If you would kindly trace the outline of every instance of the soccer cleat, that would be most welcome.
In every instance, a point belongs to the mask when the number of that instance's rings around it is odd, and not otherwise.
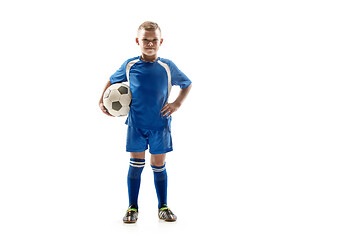
[[[164,220],[169,222],[173,222],[177,220],[177,216],[165,205],[162,205],[164,206],[160,208],[158,212],[158,215],[161,220]]]
[[[124,215],[123,222],[126,223],[136,223],[136,222],[138,218],[138,209],[133,205],[131,205],[126,212],[125,217]]]

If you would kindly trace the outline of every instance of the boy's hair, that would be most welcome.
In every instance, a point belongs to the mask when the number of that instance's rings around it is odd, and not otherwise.
[[[146,21],[140,25],[138,29],[138,32],[143,29],[149,31],[155,31],[157,28],[160,32],[161,35],[161,30],[158,24],[154,22],[148,21]]]

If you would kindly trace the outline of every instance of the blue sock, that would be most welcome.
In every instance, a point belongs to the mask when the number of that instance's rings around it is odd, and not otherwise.
[[[138,198],[140,186],[141,178],[141,174],[145,165],[145,161],[146,160],[142,159],[131,158],[130,161],[130,165],[127,178],[128,189],[129,201],[129,206],[134,205],[137,209],[138,207]]]
[[[152,168],[154,173],[154,181],[157,195],[158,199],[158,208],[161,208],[162,205],[167,204],[167,174],[165,166],[165,164],[162,166],[158,167],[151,165]]]

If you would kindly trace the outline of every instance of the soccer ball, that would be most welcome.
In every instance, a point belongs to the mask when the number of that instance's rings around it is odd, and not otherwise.
[[[116,117],[122,116],[126,116],[129,112],[132,99],[132,95],[129,86],[125,84],[121,83],[115,83],[108,87],[104,93],[103,98],[103,104],[110,114]]]

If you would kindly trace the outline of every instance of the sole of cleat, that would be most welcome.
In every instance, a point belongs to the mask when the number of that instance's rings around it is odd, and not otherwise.
[[[129,224],[134,223],[136,223],[136,221],[128,221],[130,220],[126,221],[123,220],[124,223],[131,223]]]
[[[178,219],[164,219],[158,218],[161,220],[168,222],[174,222]]]
[[[177,220],[175,219],[167,219],[169,220],[165,220],[163,221],[170,222],[175,222]]]

